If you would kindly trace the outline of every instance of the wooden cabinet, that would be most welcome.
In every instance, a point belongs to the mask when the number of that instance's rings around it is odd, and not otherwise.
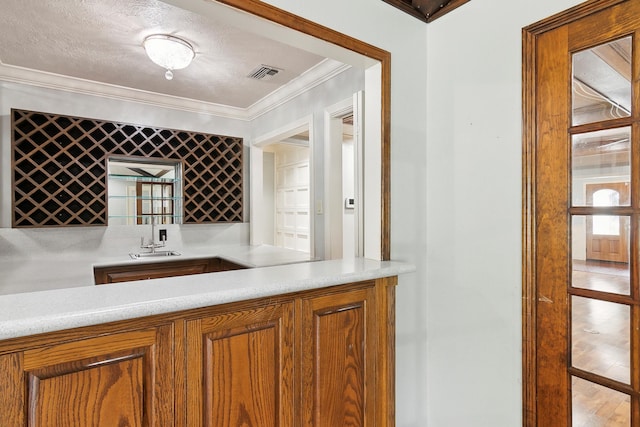
[[[346,426],[368,426],[374,423],[373,405],[364,403],[375,401],[373,378],[371,375],[375,370],[374,304],[373,287],[354,291],[303,300],[302,309],[302,351],[301,355],[302,381],[303,426],[325,427]]]
[[[226,271],[237,270],[242,269],[246,269],[247,267],[227,260],[222,258],[216,258],[219,263],[211,265],[212,270],[209,272]]]
[[[0,356],[0,415],[0,425],[4,427],[93,426],[168,426],[174,424],[173,393],[173,347],[172,324],[157,327],[93,337],[28,349]]]
[[[396,278],[392,277],[254,300],[160,315],[0,342],[0,427],[97,426],[125,425],[135,426],[224,427],[228,426],[277,427],[394,426],[394,297]]]
[[[289,302],[192,320],[187,323],[187,343],[186,352],[187,374],[187,426],[224,427],[228,426],[293,427],[294,423],[294,316],[293,303]]]
[[[98,267],[94,267],[94,278],[96,284],[103,284],[168,277],[224,271],[242,269],[247,267],[217,257],[212,258],[176,260],[157,262],[138,262],[112,266]]]

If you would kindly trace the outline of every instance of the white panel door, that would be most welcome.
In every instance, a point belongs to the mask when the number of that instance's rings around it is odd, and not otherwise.
[[[310,253],[310,190],[309,167],[309,148],[298,146],[280,146],[275,154],[276,170],[276,246]]]

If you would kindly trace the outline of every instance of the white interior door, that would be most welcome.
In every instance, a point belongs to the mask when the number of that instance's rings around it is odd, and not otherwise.
[[[309,148],[301,146],[292,146],[281,144],[275,151],[276,189],[276,213],[275,236],[275,246],[306,252],[310,252],[310,186],[309,171],[310,165]]]
[[[317,250],[314,246],[314,216],[311,207],[314,199],[313,172],[313,116],[308,116],[254,139],[251,148],[250,177],[250,245],[264,244],[289,248],[306,252],[315,257]]]

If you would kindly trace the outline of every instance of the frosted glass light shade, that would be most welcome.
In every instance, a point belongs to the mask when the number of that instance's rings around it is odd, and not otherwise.
[[[153,62],[169,71],[182,69],[187,67],[195,57],[195,53],[192,46],[185,40],[169,35],[158,34],[149,36],[143,41],[143,45],[148,56]]]

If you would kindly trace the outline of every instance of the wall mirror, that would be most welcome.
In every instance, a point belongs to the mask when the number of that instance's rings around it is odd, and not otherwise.
[[[382,50],[256,1],[147,0],[133,4],[119,0],[103,0],[47,2],[9,0],[5,5],[0,53],[0,90],[20,92],[25,85],[100,96],[109,102],[120,99],[143,105],[174,107],[180,114],[161,116],[149,113],[150,125],[163,125],[162,120],[173,121],[169,126],[179,128],[181,114],[193,114],[199,131],[214,131],[208,125],[225,122],[231,134],[244,137],[247,145],[258,132],[254,128],[263,126],[271,107],[263,105],[262,100],[277,91],[277,79],[291,73],[289,82],[301,83],[300,76],[325,71],[324,77],[316,76],[317,81],[338,76],[346,66],[364,73],[367,104],[364,128],[367,147],[363,163],[374,165],[365,181],[364,213],[365,255],[374,258],[388,258],[389,234],[389,83],[390,55]],[[207,21],[210,28],[223,27],[229,32],[223,37],[193,43],[196,57],[186,70],[176,70],[172,81],[164,80],[164,71],[147,59],[139,42],[150,32],[165,31],[164,24],[175,17],[170,12],[176,8],[187,29]],[[217,77],[228,75],[231,62],[242,63],[242,54],[271,51],[248,42],[241,48],[228,49],[237,33],[249,34],[296,50],[296,54],[280,54],[280,60],[299,59],[304,62],[282,66],[260,62],[256,65],[272,65],[285,70],[270,83],[249,81],[243,73],[241,83],[212,85],[188,75],[192,71]],[[332,224],[325,213],[332,203],[323,184],[327,163],[324,130],[322,126],[314,126],[317,164],[313,166],[314,181],[317,186],[311,205],[314,211],[312,226],[321,240]],[[100,37],[101,32],[114,34],[84,12],[89,11],[108,18],[117,28],[132,27],[138,38],[106,41]],[[7,134],[4,130],[1,181],[5,189],[11,183]],[[0,225],[10,227],[10,192],[3,192]],[[57,57],[50,69],[41,69],[39,62],[50,51],[71,53],[69,58]],[[270,100],[281,106],[294,94],[303,93],[305,87]],[[63,113],[76,114],[66,101],[54,106]],[[80,61],[89,64],[86,75],[77,75]],[[83,38],[72,32],[84,27],[92,28]],[[2,108],[7,110],[18,95],[11,99],[3,99]],[[98,117],[100,110],[96,107],[83,115]],[[45,110],[46,96],[42,96],[38,109]],[[40,11],[42,22],[35,23],[35,11]],[[124,115],[121,111],[109,113],[120,119]],[[339,196],[334,202],[343,207],[343,199]],[[59,25],[70,19],[74,20],[73,25]],[[68,10],[79,11],[80,15],[69,15]],[[30,105],[18,105],[19,108],[35,108]],[[20,11],[27,11],[28,19]],[[227,120],[236,120],[230,126]]]
[[[107,164],[108,176],[107,188],[108,196],[108,224],[113,225],[160,224],[182,224],[182,162],[168,160],[164,161],[130,158],[110,157]]]

